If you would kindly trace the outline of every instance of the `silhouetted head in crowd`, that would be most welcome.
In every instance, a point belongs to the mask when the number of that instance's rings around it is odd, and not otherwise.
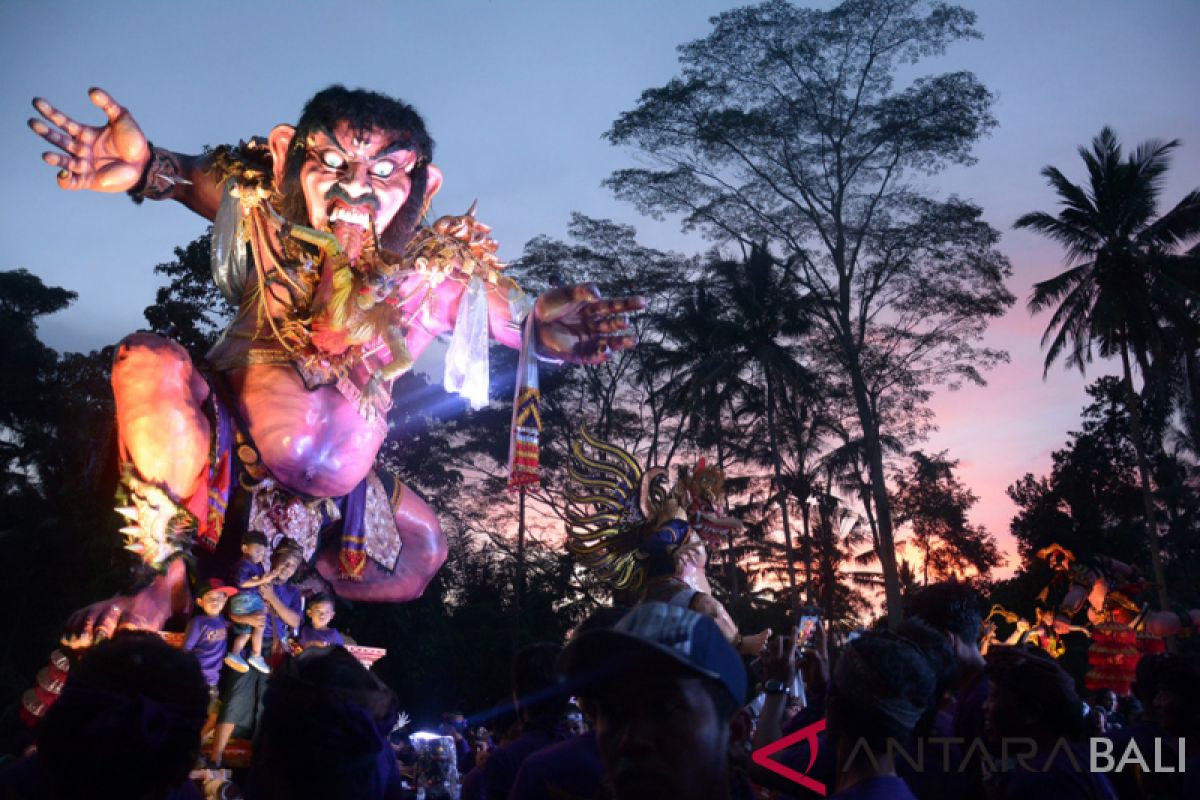
[[[1171,737],[1185,737],[1200,734],[1200,668],[1195,661],[1180,655],[1168,654],[1161,665],[1157,677],[1157,690],[1153,702],[1155,715],[1163,729]]]
[[[572,640],[592,630],[612,628],[628,614],[631,608],[627,606],[615,605],[613,606],[602,606],[596,609],[576,627],[571,636]]]
[[[1164,654],[1152,654],[1144,656],[1139,660],[1135,670],[1135,677],[1131,688],[1134,698],[1140,703],[1143,716],[1152,720],[1158,721],[1154,703],[1158,691],[1159,681],[1159,675],[1164,665],[1168,660],[1168,655]]]
[[[1026,646],[1000,647],[989,650],[987,673],[990,679],[990,692],[984,707],[985,725],[988,732],[995,739],[1021,737],[1033,739],[1040,744],[1051,742],[1059,738],[1077,739],[1083,735],[1086,727],[1083,703],[1076,692],[1073,680],[1053,658],[1039,649]]]
[[[208,687],[196,658],[170,646],[155,634],[124,632],[91,648],[71,671],[60,698],[51,708],[37,731],[38,761],[61,797],[161,798],[186,781],[200,751],[200,735],[209,702]]]
[[[612,606],[600,606],[581,622],[576,627],[570,634],[569,642],[588,632],[588,631],[611,628],[625,616],[632,609],[627,606],[616,605]],[[584,722],[585,728],[589,729],[594,725],[595,711],[587,699],[583,697],[578,697],[574,700],[584,716]]]
[[[1119,712],[1126,722],[1130,723],[1142,721],[1145,717],[1145,709],[1141,701],[1135,695],[1131,695],[1120,698],[1119,703]]]
[[[870,631],[847,643],[833,671],[827,707],[827,722],[830,740],[838,755],[838,774],[894,774],[890,757],[887,753],[889,739],[902,747],[932,703],[935,689],[935,677],[922,650],[910,640],[889,632]],[[870,749],[875,758],[870,758],[862,751],[864,746]]]
[[[921,651],[934,678],[934,686],[933,699],[917,728],[919,734],[927,733],[942,701],[948,698],[958,683],[960,668],[959,662],[948,638],[916,617],[906,621],[897,628],[896,633],[911,642]]]
[[[565,649],[559,666],[568,686],[594,709],[596,738],[606,775],[616,800],[663,798],[716,800],[727,796],[729,788],[728,751],[731,718],[744,701],[747,677],[740,657],[711,619],[689,610],[660,603],[647,603],[637,606],[611,628],[591,629],[577,635]]]
[[[1090,737],[1103,736],[1107,733],[1107,713],[1103,707],[1097,705],[1090,707],[1085,719],[1085,734]]]
[[[265,696],[260,728],[254,743],[252,768],[247,793],[249,800],[261,798],[288,800],[308,798],[335,799],[384,798],[399,788],[399,773],[387,736],[398,718],[399,706],[395,694],[343,647],[309,649],[273,671]]]
[[[1103,709],[1106,714],[1116,713],[1118,709],[1118,703],[1117,696],[1113,689],[1109,688],[1104,688],[1095,693],[1094,701],[1093,705],[1098,706]]]
[[[949,581],[928,585],[910,599],[906,612],[907,617],[916,617],[947,637],[965,674],[976,673],[984,668],[984,660],[979,648],[982,619],[980,596],[969,584],[955,581]]]
[[[561,691],[557,681],[555,666],[562,649],[559,645],[548,643],[536,643],[520,649],[514,657],[511,672],[511,688],[515,707],[522,723],[548,729],[556,723],[566,707],[569,697]]]

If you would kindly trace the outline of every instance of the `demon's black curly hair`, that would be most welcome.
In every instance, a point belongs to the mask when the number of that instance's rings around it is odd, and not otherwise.
[[[433,156],[434,142],[426,130],[423,119],[409,104],[376,92],[333,85],[314,95],[306,104],[296,125],[296,132],[286,158],[280,190],[285,198],[284,214],[294,220],[305,220],[307,215],[299,182],[308,136],[317,130],[332,131],[338,121],[345,121],[352,130],[369,130],[373,128],[397,133],[396,142],[418,154],[417,163],[410,174],[411,188],[409,196],[388,228],[380,233],[383,246],[395,251],[402,250],[419,223],[427,185],[429,163]]]

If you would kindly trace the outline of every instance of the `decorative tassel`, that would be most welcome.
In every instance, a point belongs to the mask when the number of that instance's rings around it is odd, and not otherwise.
[[[525,319],[515,392],[510,447],[508,489],[516,489],[540,486],[540,463],[541,399],[538,381],[537,360],[534,351],[535,340],[534,315],[530,312]]]
[[[539,484],[540,456],[540,448],[539,444],[541,425],[540,406],[540,392],[537,388],[527,387],[521,391],[516,403],[515,424],[512,433],[513,439],[509,481],[508,485],[510,489]]]
[[[343,542],[343,548],[340,553],[339,560],[339,579],[357,582],[363,579],[366,563],[366,554],[361,550],[348,550]]]
[[[232,419],[216,394],[212,393],[209,398],[209,414],[213,427],[212,438],[206,486],[207,509],[196,511],[199,521],[197,541],[209,551],[215,550],[223,530],[232,482],[232,452],[235,442],[235,434]]]

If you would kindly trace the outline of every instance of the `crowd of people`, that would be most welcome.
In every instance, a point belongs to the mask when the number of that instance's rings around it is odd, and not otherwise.
[[[865,799],[1035,798],[1140,800],[1200,797],[1200,671],[1194,661],[1172,653],[1145,657],[1139,665],[1132,698],[1101,691],[1084,703],[1068,673],[1043,651],[1022,646],[992,647],[986,658],[979,652],[980,600],[966,584],[931,584],[912,598],[900,629],[862,631],[841,644],[833,661],[821,627],[810,647],[798,647],[792,636],[775,636],[758,658],[748,663],[711,619],[677,605],[647,601],[631,609],[601,607],[565,643],[537,643],[517,651],[510,670],[514,723],[506,730],[478,724],[483,717],[449,711],[436,734],[413,731],[396,695],[339,644],[298,649],[270,672],[223,670],[249,688],[212,691],[201,658],[152,634],[124,632],[91,648],[72,671],[61,696],[37,729],[36,749],[0,769],[0,797],[247,798],[461,798],[465,800],[806,798],[820,796]],[[216,770],[211,749],[201,752],[205,723],[217,712],[217,738],[232,724],[226,707],[234,697],[255,720],[250,767],[233,772]],[[1089,737],[1103,737],[1108,771],[1095,769]],[[300,612],[285,618],[268,611],[266,630],[298,627]],[[332,612],[320,597],[309,609],[322,631]],[[293,609],[268,588],[268,608]],[[281,574],[291,567],[283,560],[272,568]],[[1141,758],[1121,758],[1134,747]],[[789,736],[789,747],[770,747]]]

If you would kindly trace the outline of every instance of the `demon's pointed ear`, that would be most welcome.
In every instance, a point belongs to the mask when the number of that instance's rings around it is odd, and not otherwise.
[[[273,178],[276,189],[281,189],[283,181],[284,173],[288,151],[295,137],[296,129],[290,125],[282,124],[274,127],[268,135],[268,145],[273,161]]]
[[[441,188],[443,181],[443,174],[439,168],[430,163],[426,167],[426,184],[425,195],[422,202],[420,216],[423,219],[428,212],[433,198]]]
[[[443,181],[443,172],[430,162],[427,166],[425,201],[427,205],[441,188]]]

